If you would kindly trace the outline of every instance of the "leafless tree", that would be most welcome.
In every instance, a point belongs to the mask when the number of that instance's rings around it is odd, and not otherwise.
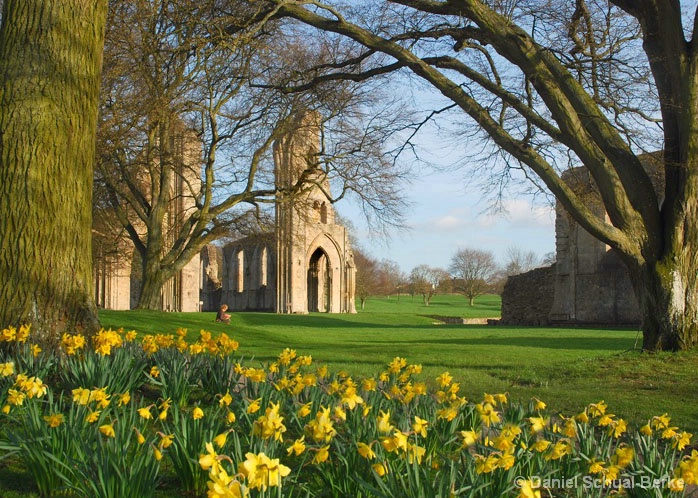
[[[381,259],[377,264],[378,288],[377,286],[378,294],[390,297],[392,295],[396,293],[399,299],[399,288],[407,279],[407,278],[397,262],[386,259]]]
[[[437,293],[439,282],[448,275],[445,270],[431,267],[427,265],[420,265],[412,269],[409,277],[409,281],[413,294],[418,294],[422,296],[424,305],[429,306],[431,299]]]
[[[364,108],[370,104],[371,93],[340,81],[304,94],[286,95],[272,89],[274,79],[283,77],[289,65],[315,55],[311,49],[266,28],[231,37],[224,29],[245,11],[242,5],[223,11],[221,2],[202,2],[191,0],[112,0],[105,49],[96,185],[100,213],[110,212],[131,240],[142,270],[138,308],[159,309],[161,287],[208,243],[235,233],[248,233],[281,192],[275,181],[271,147],[275,140],[300,126],[299,115],[321,115],[320,151],[308,159],[308,170],[285,196],[330,183],[332,189],[324,191],[331,203],[352,195],[361,201],[367,214],[386,223],[400,223],[400,169],[382,149],[400,118],[388,104],[382,113],[367,116]],[[270,46],[275,43],[286,50],[282,58]]]
[[[493,254],[487,251],[469,248],[465,248],[457,251],[457,253],[453,256],[450,267],[450,271],[455,280],[455,289],[463,294],[468,298],[470,306],[474,305],[475,298],[488,292],[490,288],[492,278],[495,274],[497,267]]]
[[[508,276],[524,273],[533,269],[539,266],[541,261],[534,251],[525,251],[516,246],[509,246],[506,251],[506,259],[504,267],[504,273]]]
[[[378,274],[377,270],[378,262],[364,253],[360,248],[353,247],[354,259],[356,265],[355,292],[355,296],[359,298],[360,306],[362,310],[365,308],[366,301],[372,296],[378,295]]]

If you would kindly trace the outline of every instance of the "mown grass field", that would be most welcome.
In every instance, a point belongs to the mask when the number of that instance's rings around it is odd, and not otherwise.
[[[698,365],[697,352],[675,354],[648,354],[640,352],[641,336],[637,330],[615,329],[510,327],[479,325],[446,325],[432,317],[495,317],[499,315],[499,299],[495,296],[481,296],[472,309],[460,296],[436,296],[429,307],[425,307],[419,297],[400,296],[387,299],[372,299],[356,315],[342,314],[279,315],[268,313],[234,313],[230,325],[214,323],[214,313],[179,313],[102,311],[100,317],[104,327],[132,329],[145,333],[172,333],[180,326],[195,334],[201,329],[228,333],[240,342],[239,355],[261,362],[271,361],[287,346],[335,370],[343,369],[355,375],[376,376],[393,357],[400,356],[424,366],[422,377],[428,382],[447,370],[461,383],[463,393],[477,399],[485,392],[508,392],[515,399],[541,398],[552,408],[568,415],[574,415],[590,402],[605,400],[613,412],[635,424],[644,424],[649,417],[667,412],[681,428],[698,433],[698,385],[694,380]]]

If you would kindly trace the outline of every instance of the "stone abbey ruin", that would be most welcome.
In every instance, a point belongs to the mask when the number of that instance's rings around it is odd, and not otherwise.
[[[302,174],[306,176],[305,188],[297,195],[277,196],[275,207],[275,223],[272,231],[236,240],[225,245],[210,244],[164,285],[161,298],[161,309],[167,311],[214,311],[224,302],[234,311],[266,311],[282,313],[305,313],[313,311],[336,313],[356,312],[354,304],[355,266],[346,228],[336,223],[334,208],[323,191],[329,192],[329,181],[313,162],[320,148],[320,124],[318,118],[307,114],[298,118],[290,131],[274,143],[275,180],[282,190],[295,186]],[[139,286],[136,261],[131,241],[106,216],[95,221],[95,255],[94,274],[97,306],[109,309],[130,310],[137,302]],[[178,214],[194,207],[194,193],[186,190],[197,182],[200,147],[192,137],[180,140],[176,161],[179,170],[171,187],[172,204],[168,219],[174,228],[179,221]]]
[[[639,310],[627,269],[616,252],[602,242],[594,238],[575,222],[558,202],[556,206],[556,263],[548,267],[538,268],[526,273],[509,278],[502,294],[502,324],[537,325],[586,325],[638,325],[640,320]],[[605,218],[606,214],[593,181],[587,170],[581,167],[571,169],[563,174],[563,179],[585,198],[589,207],[601,218]],[[663,168],[659,154],[647,154],[642,157],[643,166],[650,173],[656,192],[664,192]]]

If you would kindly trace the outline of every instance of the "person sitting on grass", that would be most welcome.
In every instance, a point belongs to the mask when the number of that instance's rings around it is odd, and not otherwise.
[[[216,316],[216,317],[215,321],[224,323],[229,324],[230,322],[231,315],[225,312],[229,309],[228,308],[227,304],[222,304]]]

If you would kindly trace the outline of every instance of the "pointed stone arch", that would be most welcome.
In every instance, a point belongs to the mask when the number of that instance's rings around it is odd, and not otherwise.
[[[343,277],[344,259],[338,243],[327,233],[321,233],[309,244],[306,257],[307,279],[307,310],[333,313],[342,312],[342,289],[345,284]]]

